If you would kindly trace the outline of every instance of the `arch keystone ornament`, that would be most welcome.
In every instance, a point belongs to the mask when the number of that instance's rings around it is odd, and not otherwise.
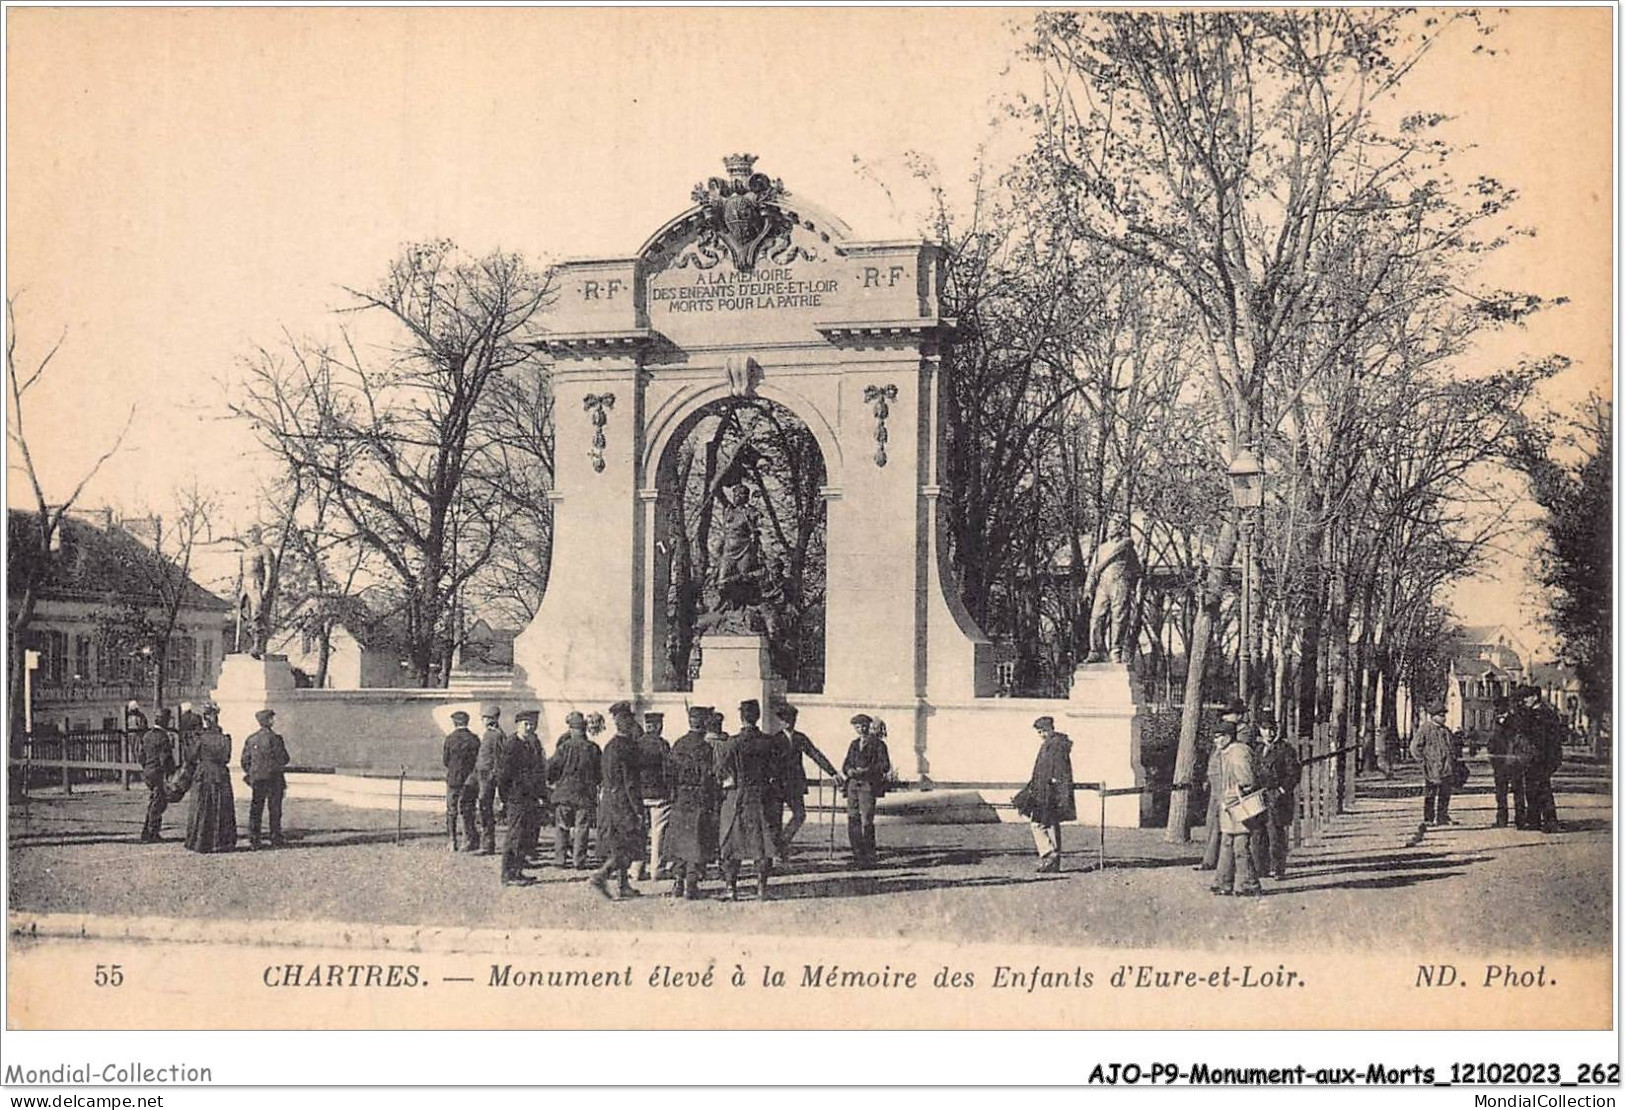
[[[937,492],[942,482],[938,392],[941,353],[953,330],[940,308],[942,249],[929,241],[864,240],[836,217],[758,169],[756,156],[737,153],[631,255],[563,263],[540,345],[548,357],[557,411],[585,410],[591,420],[559,420],[554,483],[554,541],[547,588],[535,617],[515,642],[515,695],[536,699],[556,733],[568,711],[624,700],[679,718],[685,703],[714,704],[730,718],[747,697],[769,708],[786,677],[775,672],[771,630],[701,627],[697,615],[671,603],[674,522],[711,494],[678,483],[684,438],[712,412],[785,409],[815,440],[824,473],[816,489],[824,558],[804,561],[797,581],[780,577],[772,483],[747,475],[769,571],[757,584],[770,595],[821,598],[823,623],[808,633],[822,667],[797,667],[799,727],[822,743],[839,744],[855,709],[886,719],[893,758],[906,776],[927,768],[945,796],[954,783],[1025,782],[1036,750],[1030,721],[1044,711],[1074,737],[1077,777],[1126,788],[1141,778],[1130,755],[1132,707],[1110,704],[994,698],[992,647],[962,606],[942,538]],[[674,619],[697,638],[698,674],[678,673],[666,648]],[[1135,824],[1136,798],[1111,799],[1108,820]],[[968,784],[962,791],[986,815],[986,800]],[[616,436],[604,436],[611,404],[618,416]]]

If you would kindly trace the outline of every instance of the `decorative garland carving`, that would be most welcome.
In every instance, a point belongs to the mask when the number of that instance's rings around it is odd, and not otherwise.
[[[595,430],[589,456],[595,472],[602,473],[606,465],[604,457],[607,441],[604,430],[608,418],[606,410],[612,409],[616,398],[612,392],[601,394],[587,394],[583,399],[583,410],[591,413],[591,421]]]
[[[874,457],[877,467],[884,467],[888,460],[886,449],[888,434],[886,422],[890,414],[888,402],[896,400],[899,391],[894,383],[883,386],[869,385],[864,388],[864,401],[872,406],[876,422],[875,439],[877,446]]]

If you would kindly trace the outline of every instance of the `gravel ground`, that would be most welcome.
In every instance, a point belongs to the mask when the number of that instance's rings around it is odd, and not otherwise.
[[[138,845],[145,791],[112,789],[39,796],[9,807],[9,906],[13,910],[243,919],[315,919],[390,924],[771,933],[1140,946],[1215,947],[1241,937],[1258,944],[1291,944],[1309,934],[1328,945],[1380,950],[1438,945],[1495,951],[1535,948],[1556,954],[1607,951],[1612,891],[1611,793],[1602,770],[1566,767],[1557,788],[1568,831],[1553,836],[1493,828],[1487,770],[1480,764],[1471,790],[1452,807],[1461,825],[1416,838],[1420,788],[1412,777],[1364,782],[1357,808],[1337,820],[1321,843],[1298,851],[1288,881],[1269,884],[1264,899],[1221,899],[1207,893],[1209,875],[1191,873],[1200,845],[1168,845],[1158,830],[1111,830],[1108,868],[1094,869],[1095,830],[1067,829],[1068,874],[1037,877],[1030,835],[1020,825],[881,825],[882,866],[861,872],[847,869],[841,829],[834,859],[827,856],[828,825],[810,825],[801,832],[798,861],[775,885],[768,904],[678,903],[656,896],[606,906],[573,872],[538,867],[535,886],[501,889],[494,858],[448,854],[437,821],[422,813],[407,813],[404,842],[396,845],[394,812],[357,809],[290,794],[285,818],[290,844],[283,850],[198,857],[180,845],[187,801],[170,810],[164,844]],[[246,830],[246,798],[238,798],[238,824]],[[656,895],[665,884],[644,883],[645,894]]]

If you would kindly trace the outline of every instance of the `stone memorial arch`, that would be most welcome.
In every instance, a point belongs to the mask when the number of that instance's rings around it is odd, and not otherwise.
[[[651,235],[632,257],[582,260],[563,265],[543,344],[553,363],[556,423],[555,541],[548,588],[537,615],[515,643],[516,693],[539,700],[550,719],[627,696],[681,724],[684,704],[715,704],[734,728],[738,700],[756,696],[768,711],[783,682],[773,672],[762,636],[738,627],[701,634],[699,672],[690,691],[663,661],[669,552],[664,521],[674,491],[661,477],[672,447],[707,407],[730,398],[760,398],[783,407],[810,431],[823,458],[826,566],[822,689],[796,695],[801,725],[838,758],[857,710],[886,718],[893,761],[903,778],[979,784],[1024,781],[1036,746],[1031,720],[1045,712],[1073,731],[1077,776],[1127,785],[1140,780],[1134,693],[1122,665],[1081,668],[1070,702],[993,698],[991,647],[961,604],[945,559],[938,518],[941,424],[937,402],[941,352],[955,325],[940,312],[940,248],[918,240],[869,241],[755,167],[755,157],[724,158],[725,172],[693,188],[691,205]],[[1109,803],[1113,823],[1135,824],[1140,800],[1124,796]]]
[[[634,257],[569,263],[558,272],[559,300],[549,317],[545,348],[553,359],[556,423],[555,543],[548,590],[535,619],[515,645],[518,680],[539,695],[587,700],[663,694],[664,579],[659,470],[675,435],[708,405],[730,397],[759,397],[781,406],[806,426],[824,458],[827,553],[823,699],[858,704],[970,699],[991,690],[988,644],[945,584],[937,526],[938,426],[936,384],[940,344],[952,325],[938,310],[939,251],[922,241],[862,242],[842,222],[794,196],[740,155],[726,159],[727,174],[695,188],[693,205],[652,235]],[[704,635],[696,694],[769,693],[774,675],[755,675],[748,635]]]

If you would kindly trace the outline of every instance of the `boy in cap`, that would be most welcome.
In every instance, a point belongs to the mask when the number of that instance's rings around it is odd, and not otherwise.
[[[273,848],[282,846],[282,809],[286,786],[284,773],[290,758],[283,738],[270,728],[276,714],[271,709],[263,709],[254,714],[261,728],[245,740],[240,762],[245,781],[251,791],[250,816],[250,847],[257,850],[261,843],[262,814],[269,807],[270,841]]]
[[[555,828],[555,867],[585,869],[588,865],[588,837],[593,824],[602,770],[602,754],[597,744],[587,736],[587,721],[583,713],[572,711],[566,717],[567,732],[560,737],[546,769],[546,780],[551,789]]]
[[[1070,738],[1054,729],[1054,718],[1045,714],[1034,721],[1033,726],[1042,740],[1028,784],[1016,796],[1014,803],[1016,809],[1029,819],[1039,858],[1037,870],[1041,873],[1058,873],[1061,869],[1061,826],[1063,822],[1076,820]]]
[[[483,855],[495,854],[496,847],[496,793],[508,738],[499,725],[501,710],[499,705],[488,703],[482,707],[481,715],[484,728],[480,741],[475,767],[479,789],[478,808],[481,835],[479,853]]]
[[[860,713],[850,720],[857,733],[847,751],[837,781],[838,787],[844,779],[848,818],[848,831],[854,867],[873,866],[878,856],[874,824],[875,803],[885,792],[891,770],[888,747],[878,733],[870,716]]]
[[[459,818],[463,829],[463,850],[474,853],[479,847],[479,836],[476,820],[478,782],[474,771],[480,740],[468,729],[469,713],[459,710],[451,713],[452,731],[446,735],[443,744],[443,764],[446,769],[446,824],[449,852],[459,851]]]

